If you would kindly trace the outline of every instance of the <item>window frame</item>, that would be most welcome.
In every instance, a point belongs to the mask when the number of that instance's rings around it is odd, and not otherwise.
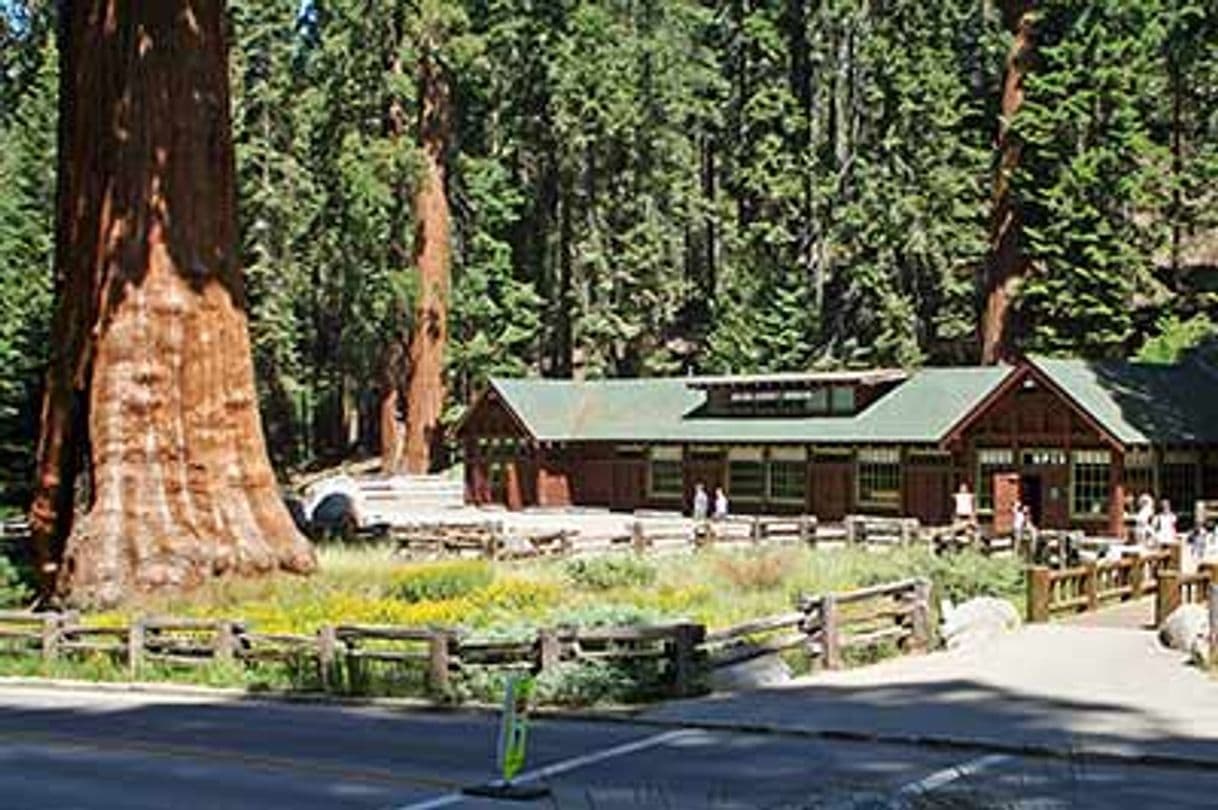
[[[903,477],[902,455],[900,448],[875,447],[859,448],[855,455],[855,501],[857,506],[900,511],[902,505]],[[877,492],[884,493],[884,497],[875,498]],[[888,480],[876,480],[878,476]]]
[[[650,499],[660,501],[680,501],[684,499],[685,492],[684,479],[684,453],[680,446],[656,446],[649,449],[647,460],[647,494]],[[657,481],[662,482],[672,478],[673,470],[670,465],[675,465],[677,486],[673,489],[657,489]],[[657,476],[657,465],[665,465],[666,470],[664,474]]]
[[[1108,450],[1076,450],[1071,452],[1070,463],[1070,499],[1069,506],[1071,519],[1094,521],[1108,518],[1112,507],[1111,473],[1112,467],[1112,452]],[[1102,507],[1099,511],[1092,508],[1080,509],[1080,501],[1091,502],[1096,500],[1093,492],[1084,498],[1080,498],[1080,486],[1094,487],[1097,491],[1101,486],[1103,494],[1099,499]],[[1087,481],[1081,474],[1083,470],[1087,471],[1086,475]],[[1102,470],[1102,474],[1096,474],[1094,470]]]

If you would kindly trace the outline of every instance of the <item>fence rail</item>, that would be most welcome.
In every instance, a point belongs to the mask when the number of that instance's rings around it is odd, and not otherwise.
[[[496,639],[470,636],[457,629],[345,624],[322,626],[315,635],[260,633],[241,620],[141,617],[121,626],[98,627],[81,624],[78,614],[0,612],[0,654],[37,655],[45,660],[102,655],[124,663],[133,679],[150,663],[188,667],[223,662],[245,665],[272,662],[292,662],[316,672],[316,683],[326,691],[358,691],[370,676],[373,667],[394,667],[395,675],[413,678],[424,691],[438,698],[450,695],[453,675],[479,668],[525,669],[544,672],[567,662],[600,662],[634,667],[670,695],[684,696],[700,691],[710,670],[797,648],[828,669],[842,666],[842,651],[894,642],[902,651],[926,650],[931,644],[930,582],[910,580],[845,593],[799,598],[796,610],[710,631],[704,625],[686,622],[639,626],[542,628],[528,638]]]
[[[1100,562],[1059,570],[1043,566],[1033,566],[1027,569],[1027,618],[1029,622],[1045,622],[1055,615],[1096,610],[1111,603],[1133,599],[1157,592],[1159,578],[1180,567],[1180,552],[1178,546],[1111,561]]]
[[[1196,573],[1184,573],[1177,571],[1162,571],[1158,580],[1156,592],[1154,622],[1156,628],[1161,627],[1170,615],[1182,605],[1193,604],[1209,604],[1218,588],[1218,564],[1209,563],[1200,565]]]

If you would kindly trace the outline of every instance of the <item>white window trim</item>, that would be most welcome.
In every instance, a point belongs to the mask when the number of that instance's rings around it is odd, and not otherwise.
[[[1111,485],[1112,463],[1112,455],[1110,451],[1104,450],[1077,450],[1072,453],[1070,466],[1069,503],[1070,520],[1097,522],[1108,519],[1111,511],[1113,494]],[[1108,466],[1107,503],[1107,509],[1101,512],[1079,511],[1076,497],[1077,467],[1081,464],[1091,466]]]
[[[772,461],[779,461],[790,462],[795,461],[802,462],[806,462],[808,455],[806,447],[777,446],[770,448],[769,456]]]

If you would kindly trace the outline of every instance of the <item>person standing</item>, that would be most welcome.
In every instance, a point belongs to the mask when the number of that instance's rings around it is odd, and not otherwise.
[[[1154,545],[1154,534],[1152,526],[1155,516],[1154,500],[1150,494],[1143,492],[1138,499],[1138,508],[1135,514],[1134,535],[1134,542],[1139,545],[1150,547]]]
[[[1028,514],[1024,506],[1020,500],[1016,498],[1012,510],[1012,531],[1014,546],[1016,553],[1027,556],[1024,546],[1026,524],[1027,520]]]
[[[961,482],[958,490],[953,496],[955,521],[958,525],[971,526],[974,522],[974,498],[966,482]]]
[[[715,489],[714,511],[713,515],[714,519],[719,520],[725,519],[728,515],[728,511],[729,505],[727,496],[722,487],[720,486]]]
[[[1172,511],[1169,499],[1162,499],[1160,506],[1160,512],[1153,517],[1153,532],[1155,543],[1161,547],[1175,544],[1177,540],[1177,517]]]
[[[709,511],[709,497],[704,485],[702,482],[697,482],[695,486],[695,490],[693,498],[693,519],[696,521],[706,521]]]

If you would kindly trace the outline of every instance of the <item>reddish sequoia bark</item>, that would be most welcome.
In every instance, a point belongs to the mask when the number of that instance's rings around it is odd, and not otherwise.
[[[410,332],[410,314],[400,301],[394,312],[395,329],[385,346],[381,372],[379,423],[381,466],[383,472],[397,474],[405,470],[406,430],[404,420],[409,382]],[[393,44],[388,59],[388,72],[400,81],[404,74],[402,55],[402,40],[405,35],[405,9],[398,5],[393,18],[393,36],[389,39]],[[405,191],[403,187],[399,192],[392,222],[391,251],[393,258],[405,265],[411,258],[400,236],[407,207]],[[407,115],[401,98],[396,93],[391,96],[386,113],[385,129],[390,140],[399,141],[407,135]]]
[[[230,130],[222,0],[170,0],[128,4],[110,0],[69,0],[63,4],[60,169],[57,233],[56,347],[47,387],[32,515],[39,558],[50,567],[59,555],[56,538],[67,538],[58,570],[47,568],[59,596],[78,604],[112,604],[137,591],[189,587],[223,573],[256,574],[280,568],[303,573],[315,567],[314,556],[283,505],[268,461],[254,389],[242,276],[236,261],[234,158]],[[76,463],[87,452],[93,483],[88,511],[74,526],[71,505]]]
[[[450,88],[442,67],[429,55],[420,60],[418,80],[420,104],[419,128],[423,170],[414,201],[416,227],[414,253],[419,281],[413,329],[410,340],[406,419],[405,470],[411,473],[426,473],[431,466],[440,438],[440,421],[444,399],[443,364],[447,333],[450,247],[449,243],[450,215],[446,192],[446,155],[450,123]]]
[[[1010,132],[1009,123],[1020,107],[1024,98],[1023,82],[1034,47],[1032,24],[1033,0],[1008,0],[1003,5],[1004,21],[1014,36],[1006,64],[998,136],[1000,159],[994,187],[990,253],[984,279],[985,308],[982,316],[980,332],[982,364],[991,364],[1010,358],[1013,351],[1011,329],[1011,305],[1016,286],[1028,271],[1029,263],[1020,246],[1022,228],[1019,210],[1010,193],[1010,179],[1019,164],[1022,148],[1021,141]]]

